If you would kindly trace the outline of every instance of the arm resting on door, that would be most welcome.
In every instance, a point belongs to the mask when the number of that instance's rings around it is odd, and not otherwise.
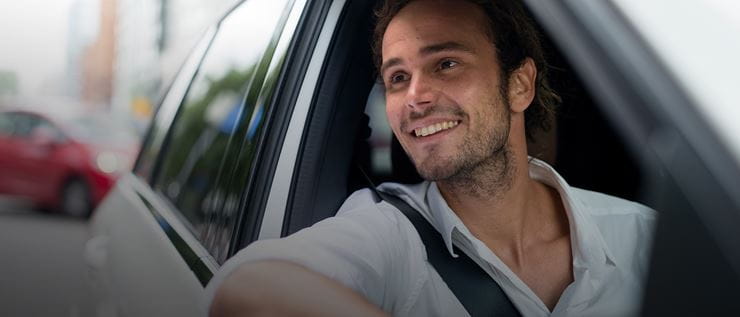
[[[299,265],[284,261],[259,261],[242,265],[231,274],[217,290],[209,312],[210,317],[248,316],[387,316],[384,312],[369,302],[362,296],[349,288],[320,274],[309,270]]]

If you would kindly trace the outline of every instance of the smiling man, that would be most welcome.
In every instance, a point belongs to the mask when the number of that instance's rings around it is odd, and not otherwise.
[[[536,129],[546,127],[557,97],[547,86],[545,63],[536,31],[519,3],[510,0],[388,0],[378,11],[375,46],[376,62],[386,90],[386,111],[391,128],[425,182],[411,186],[389,183],[380,186],[381,190],[396,195],[418,210],[442,236],[449,254],[457,257],[453,245],[473,259],[500,287],[523,316],[621,316],[638,314],[642,283],[646,270],[655,213],[647,207],[614,197],[570,187],[549,165],[528,156],[526,137]],[[463,316],[468,313],[427,259],[425,246],[404,214],[366,189],[355,193],[347,199],[337,215],[284,239],[256,242],[227,262],[208,288],[212,316],[248,314],[301,315],[336,315]]]

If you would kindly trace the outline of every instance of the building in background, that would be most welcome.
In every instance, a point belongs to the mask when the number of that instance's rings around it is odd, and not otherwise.
[[[116,37],[112,105],[114,111],[130,114],[140,127],[146,126],[157,103],[167,85],[177,72],[189,52],[206,30],[240,0],[117,0]]]
[[[134,120],[143,132],[164,89],[174,76],[190,51],[207,29],[240,0],[75,0],[70,12],[67,54],[67,92],[88,107],[112,112],[116,115]]]
[[[83,103],[100,109],[109,108],[111,101],[113,89],[113,66],[115,55],[114,46],[116,42],[116,35],[115,31],[116,23],[116,0],[105,0],[98,3],[98,13],[99,18],[98,31],[93,41],[84,51],[82,55],[82,70],[80,98]]]
[[[128,114],[143,128],[151,115],[154,101],[158,94],[162,84],[160,63],[164,33],[163,24],[163,10],[162,1],[140,0],[118,0],[117,14],[116,45],[116,59],[114,65],[114,80],[112,100],[112,107],[114,111]]]
[[[99,31],[100,18],[99,11],[99,0],[75,0],[70,7],[68,29],[66,74],[68,79],[66,83],[68,94],[71,98],[81,99],[82,93],[83,71],[83,63],[86,50],[93,42]]]

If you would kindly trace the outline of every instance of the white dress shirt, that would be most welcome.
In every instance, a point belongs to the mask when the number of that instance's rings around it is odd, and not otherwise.
[[[529,176],[557,190],[567,213],[570,229],[574,281],[564,290],[552,313],[527,285],[516,275],[484,244],[473,236],[444,200],[435,183],[426,182],[411,186],[392,183],[382,184],[379,188],[400,197],[420,212],[442,235],[449,251],[454,257],[453,244],[471,257],[498,283],[523,316],[629,316],[638,314],[648,263],[656,212],[642,205],[607,195],[571,187],[546,163],[532,158],[529,165]],[[214,291],[227,275],[242,263],[260,260],[284,260],[296,263],[327,276],[361,293],[371,302],[395,316],[469,316],[464,308],[427,260],[424,246],[412,224],[401,212],[387,202],[379,201],[368,188],[351,194],[336,215],[286,238],[255,242],[231,258],[212,279],[206,290],[206,304],[210,304]]]

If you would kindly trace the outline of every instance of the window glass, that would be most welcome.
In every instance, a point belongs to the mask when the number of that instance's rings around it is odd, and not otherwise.
[[[141,177],[150,180],[155,165],[166,135],[178,108],[199,64],[215,33],[214,29],[210,29],[203,37],[197,45],[180,70],[170,87],[161,104],[153,121],[135,167],[134,172]]]
[[[49,140],[56,142],[61,142],[65,140],[64,135],[57,127],[47,120],[39,117],[35,117],[38,123],[32,129],[30,136],[32,138],[42,137]]]
[[[241,222],[245,224],[257,215],[244,215],[244,218],[240,218],[249,203],[246,198],[253,181],[254,173],[262,163],[269,164],[269,162],[258,162],[260,142],[265,129],[265,122],[288,49],[306,2],[286,0],[291,3],[291,10],[284,10],[278,24],[283,26],[282,33],[276,28],[268,45],[265,54],[256,67],[254,82],[250,87],[245,100],[249,110],[244,112],[242,123],[237,128],[238,139],[234,140],[233,145],[225,159],[225,166],[234,167],[227,173],[222,173],[219,186],[214,189],[209,199],[213,201],[213,212],[209,213],[209,228],[205,235],[206,246],[217,261],[223,264],[232,248],[232,239],[237,238],[234,232],[238,230],[240,234],[250,234],[249,230],[238,227],[239,219],[248,219]],[[247,228],[251,227],[248,223]]]
[[[0,113],[0,136],[8,136],[12,133],[13,129],[13,123],[10,119],[8,115],[4,113]]]
[[[275,31],[279,29],[279,23],[287,1],[261,0],[250,0],[239,7],[223,21],[181,105],[171,129],[166,150],[153,187],[170,200],[190,223],[197,236],[202,236],[211,203],[209,194],[218,181],[218,176],[221,171],[228,173],[229,166],[223,166],[230,143],[241,144],[233,141],[234,136],[246,137],[237,132],[244,118],[250,119],[255,104],[244,103],[244,98],[262,58]]]
[[[34,114],[22,113],[11,113],[7,118],[12,122],[12,126],[8,126],[13,130],[9,131],[14,137],[28,139],[34,138],[35,134],[41,135],[42,134],[56,141],[64,141],[64,135],[59,129],[46,119]]]
[[[33,130],[42,122],[41,119],[35,116],[23,113],[17,113],[12,116],[12,120],[14,123],[14,127],[13,134],[15,137],[28,138],[30,137]]]
[[[217,210],[211,214],[211,229],[207,246],[219,263],[223,263],[228,256],[231,240],[242,206],[241,202],[249,183],[249,179],[252,174],[257,151],[259,146],[258,142],[264,126],[263,121],[265,116],[266,106],[268,106],[278,78],[279,70],[271,72],[268,77],[264,80],[262,93],[249,93],[246,104],[255,105],[251,114],[245,124],[239,127],[239,135],[244,136],[240,141],[241,145],[227,157],[227,165],[235,167],[233,171],[226,175],[218,188],[214,192]],[[265,60],[265,64],[270,61]],[[261,68],[267,65],[263,64]]]

